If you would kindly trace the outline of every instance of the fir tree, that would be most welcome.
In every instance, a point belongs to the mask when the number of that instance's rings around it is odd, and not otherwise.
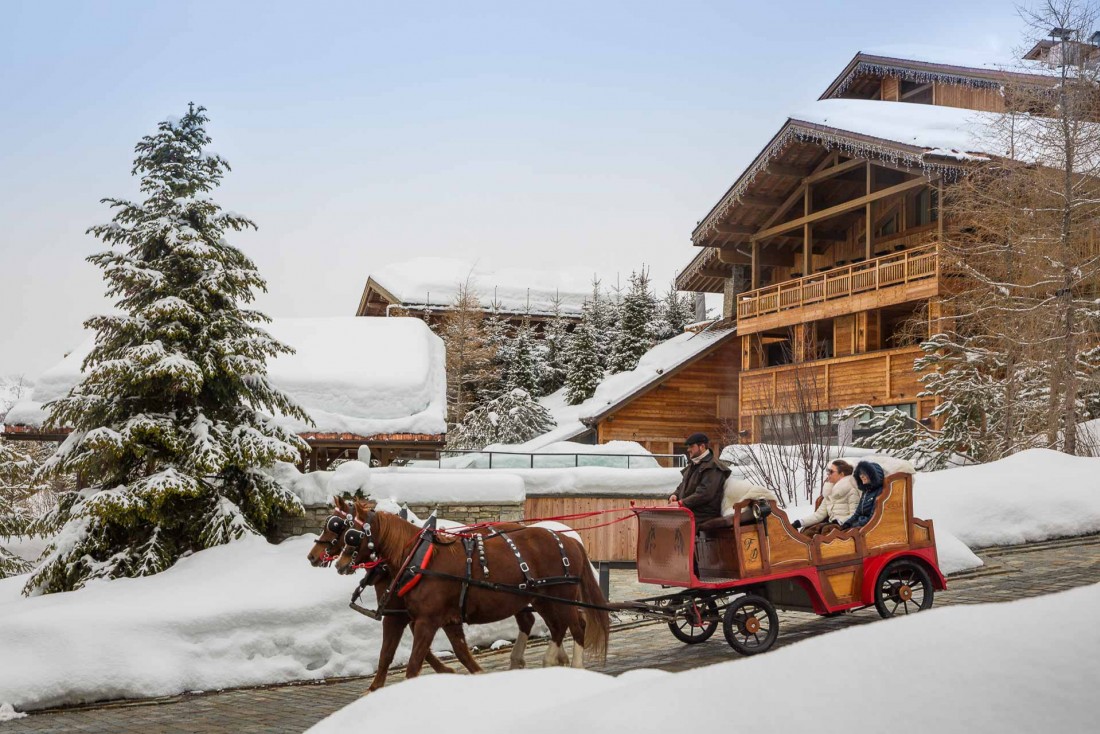
[[[562,313],[560,297],[555,296],[552,306],[551,316],[545,328],[543,343],[545,347],[543,358],[544,368],[542,372],[541,394],[547,395],[555,392],[563,387],[568,372],[567,353],[567,347],[570,336],[568,329],[568,324]]]
[[[693,319],[693,307],[689,296],[679,294],[674,285],[670,285],[669,289],[659,305],[658,332],[657,337],[658,341],[663,341],[683,333],[686,326]]]
[[[191,105],[181,120],[167,120],[137,144],[133,173],[140,176],[144,202],[104,199],[116,212],[111,223],[88,230],[112,247],[88,259],[102,269],[119,314],[93,317],[84,324],[97,332],[96,346],[84,362],[85,378],[64,397],[48,405],[50,426],[72,428],[69,437],[43,467],[42,476],[78,475],[87,488],[62,494],[54,520],[63,526],[26,585],[25,594],[77,589],[91,579],[154,574],[172,565],[181,555],[266,530],[282,512],[300,513],[300,501],[261,470],[277,461],[297,461],[305,444],[259,411],[310,420],[302,410],[266,380],[266,358],[292,351],[256,325],[269,319],[256,311],[243,308],[265,284],[251,260],[224,239],[225,232],[256,227],[248,218],[222,210],[209,196],[230,168],[222,157],[203,151],[208,142],[205,109]]]
[[[594,326],[587,313],[574,331],[568,345],[568,371],[565,385],[567,402],[572,405],[578,404],[592,396],[603,377],[604,371],[600,363],[599,347]]]
[[[508,331],[509,324],[501,315],[499,302],[494,300],[484,321],[484,326],[487,348],[490,354],[490,366],[487,377],[478,388],[478,402],[483,403],[493,399],[502,394],[505,390],[504,379],[507,363],[510,356],[510,339]]]
[[[35,491],[34,473],[38,466],[29,450],[14,443],[0,438],[0,540],[9,540],[15,536],[38,535],[39,524],[29,511],[26,504]],[[0,579],[32,570],[32,565],[0,546]]]
[[[609,367],[613,373],[617,373],[634,369],[642,355],[651,348],[656,341],[655,317],[657,308],[656,299],[651,291],[647,271],[643,271],[632,273],[629,291],[623,300],[619,332],[613,345]]]
[[[525,442],[554,428],[556,424],[548,410],[525,391],[517,388],[506,392],[497,398],[470,411],[464,420],[449,437],[449,444],[455,448],[466,449],[482,449],[487,445],[495,443],[515,444]]]
[[[596,352],[601,370],[607,370],[612,348],[618,333],[618,308],[616,304],[602,289],[601,282],[598,278],[594,278],[592,284],[592,295],[584,304],[582,310],[582,317],[589,322],[592,328],[596,346]]]
[[[540,394],[541,376],[539,354],[539,346],[536,341],[529,319],[526,315],[515,336],[509,341],[506,354],[504,384],[505,391],[521,390],[536,397]]]

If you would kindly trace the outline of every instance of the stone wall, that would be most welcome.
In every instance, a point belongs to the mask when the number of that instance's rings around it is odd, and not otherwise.
[[[475,503],[453,504],[449,503],[415,504],[408,505],[410,510],[419,517],[426,518],[434,508],[440,518],[470,524],[498,521],[517,521],[524,518],[524,506],[522,502],[514,503]],[[305,506],[305,515],[297,517],[285,517],[280,520],[276,529],[268,538],[273,542],[280,542],[289,537],[306,533],[319,534],[331,512],[331,506],[327,504]]]

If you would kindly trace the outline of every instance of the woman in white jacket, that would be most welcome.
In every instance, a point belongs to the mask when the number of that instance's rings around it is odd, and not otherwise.
[[[815,512],[803,521],[796,520],[792,523],[793,527],[798,528],[806,535],[813,536],[837,528],[855,512],[860,499],[861,493],[853,477],[853,466],[842,460],[834,460],[827,469],[827,478],[822,491],[822,500]]]

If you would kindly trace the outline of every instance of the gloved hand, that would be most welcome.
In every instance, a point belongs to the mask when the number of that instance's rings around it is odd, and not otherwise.
[[[802,528],[802,524],[800,520],[796,520],[792,522],[792,527],[796,529]]]

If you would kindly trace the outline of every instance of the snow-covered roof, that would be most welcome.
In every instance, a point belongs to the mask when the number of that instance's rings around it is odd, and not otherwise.
[[[789,121],[794,124],[805,123],[831,129],[840,134],[852,134],[920,149],[925,156],[968,157],[1005,154],[995,149],[989,131],[995,116],[991,113],[951,107],[872,100],[850,99],[828,99],[817,101],[791,114]]]
[[[428,307],[442,309],[452,306],[459,287],[469,279],[470,287],[477,292],[483,306],[488,309],[495,303],[503,312],[542,315],[551,313],[555,297],[560,298],[562,314],[579,315],[585,299],[591,296],[593,275],[592,271],[554,267],[538,270],[496,266],[479,261],[474,262],[453,258],[419,257],[413,259],[384,266],[372,273],[364,292],[372,286],[383,290],[394,298],[397,303],[416,308]]]
[[[556,442],[574,438],[589,430],[589,423],[614,410],[623,403],[658,383],[733,336],[736,331],[730,326],[693,333],[684,333],[658,344],[645,353],[634,370],[608,376],[597,387],[592,397],[577,405],[567,405],[564,388],[539,400],[551,412],[557,424],[556,428],[523,444],[509,448],[519,451],[532,451]]]
[[[300,404],[316,425],[312,427],[296,419],[276,415],[277,422],[298,433],[331,433],[370,436],[381,434],[445,434],[446,400],[445,351],[442,341],[418,318],[373,319],[350,317],[276,319],[265,327],[272,336],[296,349],[295,354],[278,356],[268,362],[268,380]],[[92,334],[76,349],[40,376],[29,399],[15,404],[4,423],[40,428],[47,416],[41,405],[64,396],[80,379],[82,363],[95,344]]]
[[[884,160],[894,164],[943,172],[958,169],[965,162],[1006,155],[1007,151],[998,149],[991,127],[995,114],[952,107],[860,99],[822,99],[814,102],[794,112],[783,126],[697,227],[691,236],[697,243],[708,234],[746,192],[756,178],[794,142],[812,142],[853,155]]]
[[[1036,81],[1058,74],[1057,67],[1042,61],[1021,59],[1008,49],[993,49],[976,46],[964,47],[943,47],[903,43],[868,48],[858,52],[821,95],[822,99],[842,94],[861,75],[888,75],[922,83],[931,81],[992,87],[996,87],[1011,79],[1027,81],[1030,76]]]

